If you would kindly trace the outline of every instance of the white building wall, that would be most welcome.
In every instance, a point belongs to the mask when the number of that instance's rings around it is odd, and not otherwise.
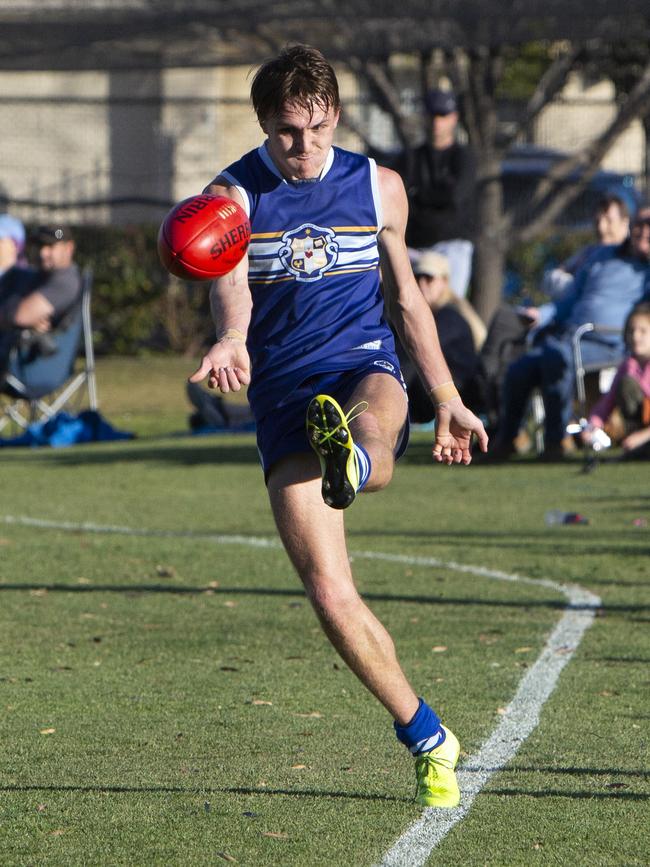
[[[568,152],[579,150],[607,127],[615,115],[615,90],[611,81],[604,80],[594,84],[585,83],[581,75],[573,74],[563,91],[560,99],[544,109],[539,118],[535,128],[535,139],[538,144]],[[644,171],[643,157],[645,145],[645,138],[642,123],[636,119],[619,138],[601,164],[604,169],[625,173],[640,174]]]
[[[173,69],[139,72],[0,72],[0,209],[4,198],[17,216],[29,221],[57,219],[73,222],[122,223],[144,220],[158,221],[170,203],[199,192],[219,170],[263,140],[249,101],[250,67],[201,69]],[[558,101],[545,109],[536,124],[535,139],[540,144],[570,152],[582,146],[611,120],[614,113],[612,84],[606,82],[588,86],[575,74]],[[635,121],[605,158],[604,168],[637,174],[643,171],[644,136],[641,123]],[[348,72],[338,69],[343,102],[351,109],[351,115],[367,122],[356,81]],[[335,141],[343,147],[359,148],[359,140],[341,125]],[[113,206],[86,203],[109,199],[121,201]],[[128,199],[146,199],[149,203],[127,203]]]

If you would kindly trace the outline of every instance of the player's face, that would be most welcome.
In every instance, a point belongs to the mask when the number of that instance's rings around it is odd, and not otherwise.
[[[633,355],[638,359],[650,360],[650,316],[644,315],[638,315],[632,317],[629,323],[627,333],[627,338],[628,344]]]
[[[268,138],[268,151],[274,163],[284,177],[290,180],[302,180],[319,177],[333,142],[334,132],[338,123],[339,113],[331,108],[326,112],[320,107],[314,104],[312,113],[307,108],[295,105],[287,104],[278,115],[268,119],[261,125]]]

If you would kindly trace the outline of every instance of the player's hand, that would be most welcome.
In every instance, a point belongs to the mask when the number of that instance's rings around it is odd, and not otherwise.
[[[436,435],[432,452],[433,460],[450,465],[454,463],[462,463],[466,465],[471,462],[471,451],[472,437],[476,436],[481,451],[486,452],[488,444],[488,436],[481,421],[471,411],[466,408],[458,396],[450,400],[438,405],[436,409]]]
[[[223,393],[240,390],[242,385],[248,385],[250,381],[250,360],[244,341],[222,339],[213,345],[203,358],[198,368],[189,378],[189,382],[200,382],[208,376],[208,387],[218,389]]]

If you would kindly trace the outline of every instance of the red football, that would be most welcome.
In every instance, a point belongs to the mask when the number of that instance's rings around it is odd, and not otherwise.
[[[162,222],[158,236],[158,250],[161,261],[172,274],[185,279],[196,280],[208,280],[225,275],[233,269],[245,255],[251,236],[250,223],[243,209],[230,198],[208,194],[203,194],[187,198],[173,207]]]

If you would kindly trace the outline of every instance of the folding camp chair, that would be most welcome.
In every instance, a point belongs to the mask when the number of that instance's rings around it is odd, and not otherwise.
[[[594,364],[585,364],[582,359],[581,340],[585,334],[594,333],[611,336],[622,336],[621,328],[606,327],[589,322],[584,324],[577,328],[573,336],[573,350],[576,386],[576,408],[579,418],[586,418],[590,406],[599,395],[609,389],[617,368],[623,360],[623,351],[619,358],[602,363]],[[590,377],[593,382],[590,395],[589,382]]]
[[[79,300],[66,327],[49,333],[53,340],[53,350],[51,354],[40,354],[18,346],[13,349],[10,358],[8,372],[0,390],[7,400],[0,404],[0,431],[12,422],[20,428],[27,428],[29,424],[47,420],[69,405],[74,396],[79,396],[80,389],[86,385],[90,410],[97,410],[97,399],[91,315],[92,271],[86,268],[82,275],[82,286]],[[84,361],[82,370],[75,371],[77,357],[82,344]]]
[[[603,326],[588,321],[576,329],[572,338],[575,384],[575,415],[578,420],[575,424],[571,424],[569,433],[573,433],[586,423],[590,407],[600,395],[608,390],[618,366],[623,359],[623,354],[617,359],[588,364],[583,361],[581,341],[586,334],[593,333],[611,336],[621,336],[621,329]],[[544,406],[540,392],[536,388],[531,398],[531,412],[536,451],[542,453],[544,446]]]

